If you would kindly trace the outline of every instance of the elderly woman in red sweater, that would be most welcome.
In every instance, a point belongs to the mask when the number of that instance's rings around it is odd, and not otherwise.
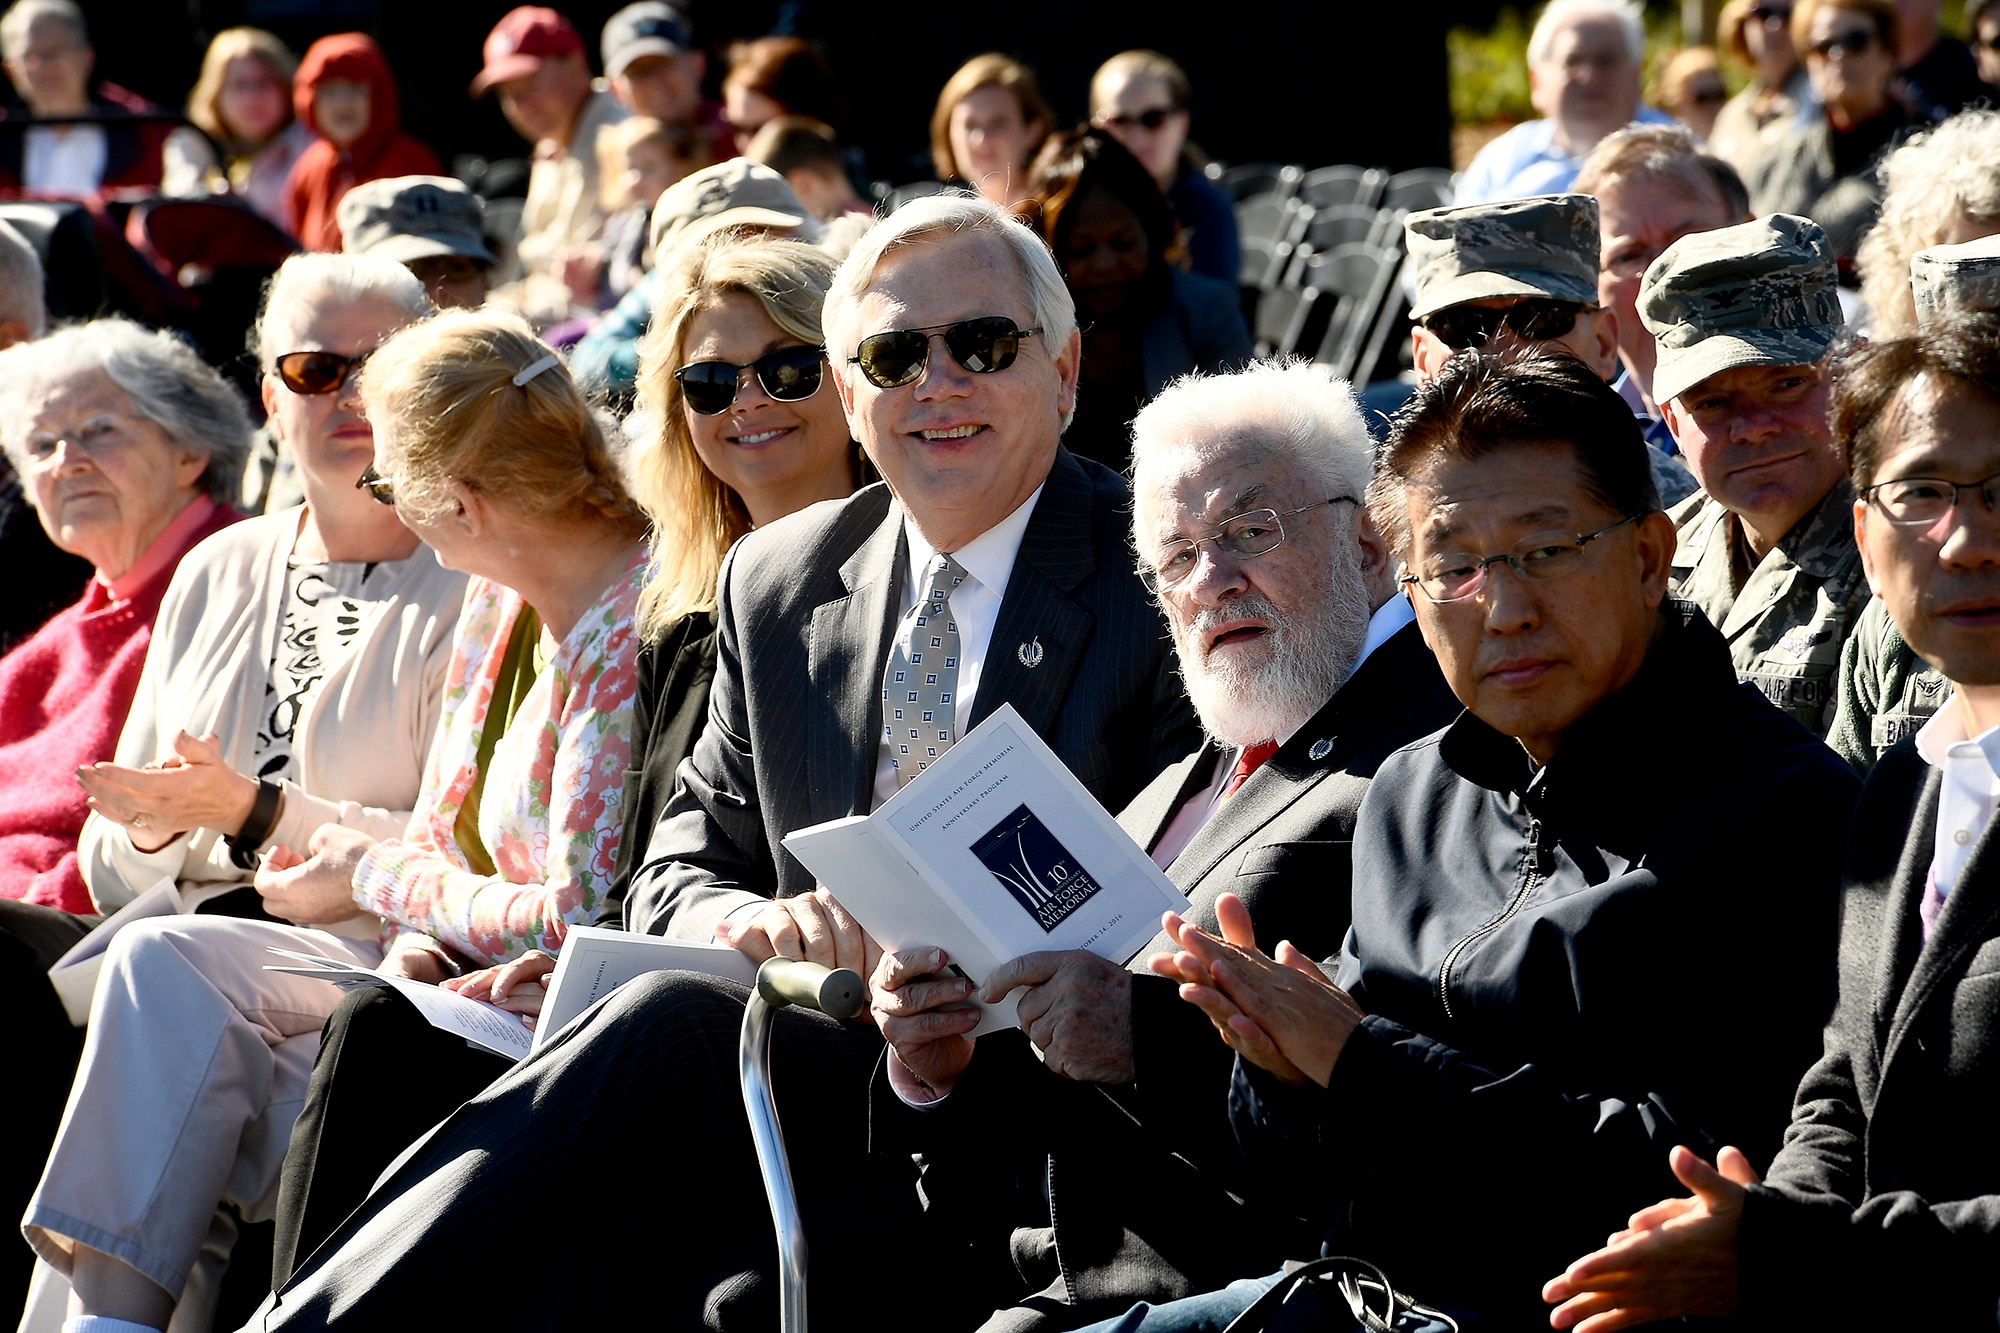
[[[399,101],[395,80],[379,47],[363,33],[345,33],[322,38],[309,47],[294,78],[295,115],[320,136],[299,158],[285,184],[283,202],[285,225],[307,250],[339,252],[342,240],[335,215],[340,201],[352,186],[387,177],[441,174],[441,166],[431,149],[401,129]]]
[[[88,810],[74,770],[111,756],[134,694],[161,599],[181,556],[198,541],[241,517],[227,502],[236,491],[252,428],[240,395],[180,341],[121,319],[103,319],[0,353],[0,437],[44,528],[58,547],[89,560],[97,572],[81,599],[0,660],[0,895],[85,914],[95,910],[76,866],[77,840]]]

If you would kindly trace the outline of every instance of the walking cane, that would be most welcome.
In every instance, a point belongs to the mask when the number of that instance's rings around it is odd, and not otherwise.
[[[770,1036],[777,1010],[789,1004],[814,1009],[839,1020],[852,1017],[863,1007],[863,980],[851,969],[830,970],[820,965],[774,957],[761,965],[745,1014],[740,1041],[740,1074],[747,1113],[775,1227],[779,1260],[781,1333],[805,1333],[807,1322],[805,1289],[807,1246],[769,1078]]]

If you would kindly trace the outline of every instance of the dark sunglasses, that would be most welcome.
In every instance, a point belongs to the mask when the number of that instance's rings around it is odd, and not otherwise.
[[[877,388],[890,389],[919,380],[927,368],[930,339],[941,336],[955,363],[970,373],[984,374],[1001,372],[1015,362],[1021,339],[1042,333],[1040,328],[1021,329],[1005,316],[988,316],[943,325],[883,332],[863,337],[849,363],[859,365],[865,377]]]
[[[1864,29],[1854,29],[1813,44],[1810,51],[1825,60],[1837,49],[1847,55],[1857,55],[1871,48],[1875,43],[1875,33]]]
[[[380,476],[371,463],[356,482],[356,489],[366,490],[374,500],[382,504],[392,506],[396,503],[392,482],[387,478]]]
[[[275,367],[282,383],[293,392],[304,395],[322,395],[338,391],[372,354],[373,349],[354,357],[323,351],[305,351],[286,353],[276,358]]]
[[[720,360],[696,362],[673,372],[689,408],[699,415],[717,415],[727,410],[736,400],[743,372],[752,370],[764,392],[775,401],[799,401],[812,397],[821,385],[824,348],[819,346],[795,346],[776,350],[750,363],[739,365]]]
[[[1748,10],[1748,17],[1760,21],[1768,27],[1777,27],[1790,23],[1791,8],[1766,5],[1757,5]]]
[[[1171,107],[1155,107],[1143,111],[1102,116],[1097,123],[1101,126],[1121,130],[1130,130],[1136,126],[1151,132],[1157,132],[1178,109]]]
[[[1526,342],[1543,342],[1564,336],[1571,331],[1583,307],[1575,303],[1545,298],[1525,298],[1503,308],[1455,306],[1425,316],[1421,323],[1455,351],[1482,347],[1492,340],[1502,325]]]

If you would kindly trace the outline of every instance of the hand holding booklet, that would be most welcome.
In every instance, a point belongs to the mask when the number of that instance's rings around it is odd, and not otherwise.
[[[266,965],[266,969],[325,980],[348,991],[366,986],[385,986],[395,989],[411,1002],[434,1027],[463,1037],[470,1044],[516,1061],[528,1055],[533,1035],[520,1016],[483,1001],[473,1000],[433,985],[407,978],[386,976],[374,970],[326,956],[273,948],[269,952],[296,960],[299,965]]]
[[[1190,903],[1009,704],[1001,707],[870,815],[844,818],[793,832],[783,842],[886,951],[936,945],[976,985],[1004,962],[1032,952],[1086,949],[1122,965],[1153,937],[1164,910],[1188,911]],[[1013,995],[988,1006],[973,1036],[1018,1025]]]

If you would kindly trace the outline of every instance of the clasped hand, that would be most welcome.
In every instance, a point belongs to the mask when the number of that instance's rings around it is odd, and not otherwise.
[[[773,900],[746,920],[723,920],[714,927],[713,939],[736,948],[758,964],[776,956],[815,963],[833,969],[848,968],[867,981],[873,974],[882,949],[826,888],[820,887],[811,892]]]
[[[316,829],[309,841],[305,859],[283,844],[274,847],[258,869],[254,882],[268,912],[299,925],[326,925],[363,915],[353,896],[353,876],[364,854],[377,841],[366,834],[334,823]]]
[[[158,851],[186,832],[205,827],[225,835],[234,835],[249,817],[257,797],[257,781],[233,771],[224,760],[215,735],[196,738],[183,729],[174,739],[174,753],[138,769],[104,761],[77,768],[76,779],[87,795],[89,807],[103,817],[126,828],[134,845],[144,852]]]
[[[1287,1083],[1326,1085],[1346,1041],[1365,1015],[1351,996],[1328,980],[1315,962],[1286,941],[1278,944],[1275,960],[1258,949],[1247,908],[1234,894],[1220,895],[1215,908],[1223,936],[1217,937],[1169,911],[1162,920],[1166,934],[1180,944],[1182,953],[1154,955],[1148,962],[1152,972],[1180,982],[1180,997],[1202,1009],[1227,1045],[1251,1062]]]

